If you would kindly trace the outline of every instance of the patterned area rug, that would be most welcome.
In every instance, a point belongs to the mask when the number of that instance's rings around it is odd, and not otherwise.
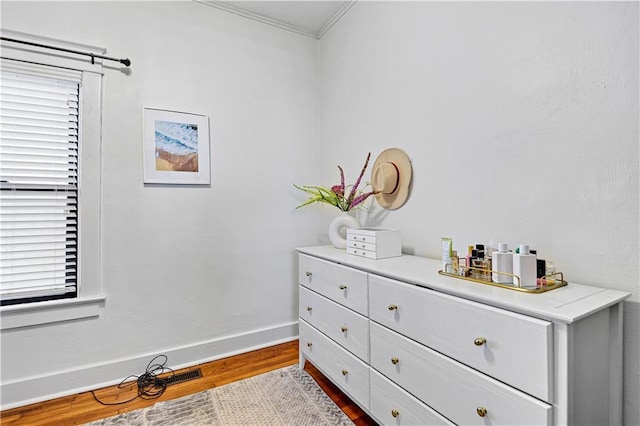
[[[89,423],[89,426],[107,426],[119,425],[136,426],[177,425],[218,425],[222,426],[243,425],[354,425],[349,419],[322,390],[308,373],[294,365],[257,376],[173,400],[160,402],[151,407],[126,413]]]

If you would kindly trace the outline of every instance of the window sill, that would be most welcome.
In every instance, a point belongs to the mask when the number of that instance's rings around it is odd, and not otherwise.
[[[101,295],[99,296],[34,303],[22,305],[11,305],[0,308],[0,330],[6,330],[73,320],[86,318],[99,317],[100,308],[104,305],[106,297]]]

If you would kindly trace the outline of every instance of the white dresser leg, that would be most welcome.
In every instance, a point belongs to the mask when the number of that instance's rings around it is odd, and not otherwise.
[[[300,370],[303,370],[305,365],[306,359],[304,356],[305,355],[301,352],[299,352],[299,366]]]

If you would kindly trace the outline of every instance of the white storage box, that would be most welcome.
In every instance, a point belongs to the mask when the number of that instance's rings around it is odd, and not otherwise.
[[[401,236],[399,230],[388,229],[384,228],[353,228],[347,230],[347,245],[346,249],[348,254],[374,259],[378,259],[401,256]]]

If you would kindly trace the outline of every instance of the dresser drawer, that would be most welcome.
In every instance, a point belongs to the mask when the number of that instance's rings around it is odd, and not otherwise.
[[[347,245],[348,247],[352,246],[352,243],[367,243],[375,245],[376,241],[376,237],[375,234],[371,235],[357,234],[352,232],[348,232],[347,235]]]
[[[371,369],[370,388],[371,388],[370,411],[375,420],[383,425],[396,426],[433,425],[455,425],[448,420],[392,382],[373,369]]]
[[[369,362],[369,322],[367,318],[301,286],[299,292],[299,317],[303,319],[321,331],[342,346],[364,361]]]
[[[550,425],[553,419],[551,406],[436,352],[379,325],[371,322],[371,367],[377,370],[422,401],[426,401],[435,410],[457,424],[500,425]],[[487,410],[483,417],[479,414],[482,409]]]
[[[375,251],[364,250],[350,247],[346,247],[346,252],[351,255],[354,255],[367,258],[376,260],[377,256]]]
[[[369,366],[358,359],[325,336],[303,320],[299,322],[299,347],[304,356],[312,362],[319,370],[348,395],[361,407],[366,410],[369,406]]]
[[[376,276],[370,276],[370,318],[375,321],[431,348],[545,401],[552,401],[552,324],[548,322],[436,292],[420,287]]]
[[[368,297],[367,274],[360,271],[300,254],[299,259],[298,280],[299,284],[315,291],[338,303],[356,311],[366,316],[368,315]]]
[[[374,243],[368,243],[352,241],[348,241],[346,245],[347,249],[355,249],[362,250],[375,251],[376,249],[376,244]]]

